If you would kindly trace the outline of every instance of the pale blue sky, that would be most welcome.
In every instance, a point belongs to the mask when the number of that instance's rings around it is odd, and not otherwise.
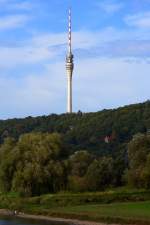
[[[0,119],[17,117],[34,116],[55,113],[64,113],[66,110],[66,82],[65,59],[67,39],[67,18],[68,9],[71,5],[72,10],[73,42],[73,49],[75,60],[75,68],[73,78],[73,103],[74,111],[80,110],[85,112],[101,110],[105,108],[113,108],[133,103],[145,101],[150,98],[149,84],[150,82],[150,0],[44,0],[0,0],[0,100],[1,102]]]

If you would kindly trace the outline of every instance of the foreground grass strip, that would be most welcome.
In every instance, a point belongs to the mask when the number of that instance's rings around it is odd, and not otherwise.
[[[76,219],[94,221],[99,222],[133,224],[150,224],[150,201],[144,201],[138,202],[139,197],[143,200],[148,196],[149,198],[149,192],[133,192],[127,195],[129,193],[120,193],[119,198],[117,196],[118,193],[96,193],[74,194],[67,194],[47,195],[31,198],[20,198],[16,195],[12,194],[0,196],[0,208],[15,209],[19,211],[31,214],[48,216],[59,217],[70,219]],[[124,203],[120,202],[121,198],[123,201],[125,196],[126,196]],[[134,199],[134,202],[130,202],[129,199]],[[107,202],[107,204],[103,203]]]
[[[87,205],[75,206],[69,207],[71,206],[63,207],[57,207],[46,209],[42,209],[42,206],[34,206],[33,208],[27,209],[27,212],[32,214],[43,215],[51,216],[56,217],[60,217],[69,219],[73,219],[86,220],[99,222],[116,223],[137,224],[150,224],[150,202],[137,202],[135,203],[117,203],[109,204]]]

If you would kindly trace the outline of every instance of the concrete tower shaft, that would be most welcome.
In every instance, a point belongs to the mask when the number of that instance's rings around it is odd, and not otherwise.
[[[72,40],[71,27],[71,11],[69,8],[69,24],[68,41],[68,52],[66,58],[66,63],[67,79],[67,111],[68,113],[72,113],[72,78],[74,66],[73,59],[72,48],[71,43],[72,45],[71,40]]]

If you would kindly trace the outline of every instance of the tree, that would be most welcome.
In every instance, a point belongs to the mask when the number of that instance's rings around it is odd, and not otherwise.
[[[16,164],[19,158],[18,154],[18,150],[16,147],[16,143],[14,139],[12,138],[6,138],[4,144],[1,146],[0,151],[0,190],[3,191],[10,191],[11,187],[11,184],[13,177],[16,166]]]
[[[25,134],[20,137],[17,143],[12,142],[10,139],[5,141],[0,150],[0,156],[1,160],[0,167],[0,181],[4,190],[7,191],[13,190],[21,193],[25,195],[38,195],[44,193],[51,192],[55,192],[61,190],[65,185],[65,165],[62,158],[64,148],[61,136],[58,134],[31,133],[29,134]]]
[[[150,171],[149,163],[150,161],[149,157],[150,153],[150,135],[145,135],[139,134],[135,136],[134,136],[131,142],[129,143],[128,148],[129,169],[128,172],[127,176],[128,178],[128,183],[133,186],[141,188],[148,187],[150,187],[149,182],[150,184],[150,175],[149,177]]]
[[[70,175],[74,175],[76,176],[83,177],[86,173],[89,165],[93,160],[93,156],[91,154],[84,150],[80,151],[78,151],[74,153],[74,154],[70,156],[69,160],[70,168]]]
[[[94,191],[103,190],[107,187],[110,186],[113,180],[113,162],[112,158],[108,157],[104,157],[97,160],[97,159],[93,161],[89,167],[87,172],[86,177],[88,188],[90,191]]]
[[[85,176],[90,163],[93,161],[93,157],[91,154],[84,150],[80,151],[78,151],[71,155],[68,161],[69,167],[68,166],[69,171],[68,184],[69,189],[73,191],[84,191],[88,188],[87,187]]]

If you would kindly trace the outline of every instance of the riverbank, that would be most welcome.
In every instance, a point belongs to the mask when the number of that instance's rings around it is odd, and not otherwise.
[[[76,193],[78,194],[68,193],[50,194],[34,197],[21,197],[15,193],[0,194],[0,199],[0,214],[14,216],[14,211],[16,210],[19,212],[25,212],[16,216],[24,218],[28,216],[30,220],[31,216],[36,219],[53,220],[62,221],[73,224],[86,225],[92,224],[96,225],[109,224],[131,224],[146,225],[150,225],[150,191],[119,191],[114,191],[94,193]],[[2,210],[6,208],[10,210]],[[65,219],[58,219],[63,218]],[[93,222],[86,222],[91,221]]]
[[[32,215],[28,214],[20,213],[16,215],[14,215],[14,211],[9,210],[5,209],[0,209],[0,215],[3,216],[14,216],[20,218],[27,219],[40,220],[54,222],[60,222],[62,225],[62,223],[72,225],[106,225],[106,223],[101,223],[89,221],[83,221],[72,219],[67,219],[54,217],[38,215]],[[113,224],[111,225],[115,225],[117,224]]]
[[[23,218],[32,219],[45,220],[53,222],[59,222],[63,223],[61,222],[67,223],[73,225],[107,225],[103,223],[99,223],[90,221],[83,221],[72,219],[71,219],[58,218],[54,217],[41,216],[31,215],[25,214],[23,215],[18,215],[18,217]],[[111,224],[114,225],[116,224]]]

